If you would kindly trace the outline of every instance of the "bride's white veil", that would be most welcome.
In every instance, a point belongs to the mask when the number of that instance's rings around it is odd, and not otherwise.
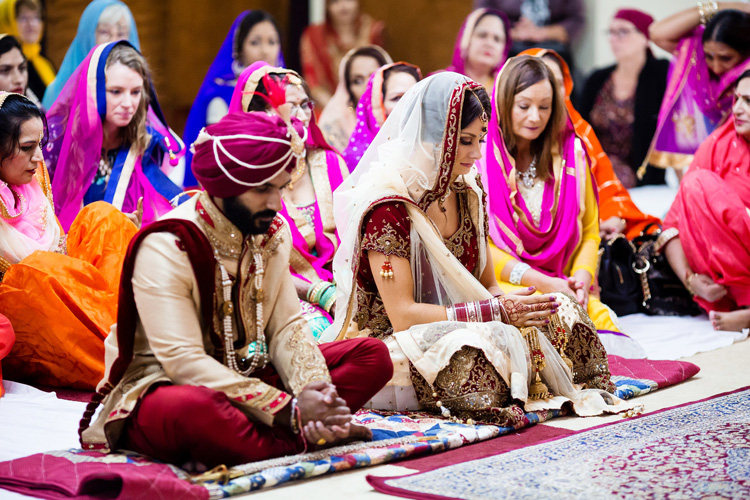
[[[432,282],[440,289],[447,288],[451,290],[451,299],[478,300],[490,296],[476,279],[471,279],[474,283],[457,287],[445,286],[442,272],[472,276],[448,251],[433,224],[424,214],[424,209],[448,192],[460,133],[461,114],[467,89],[474,90],[481,86],[459,73],[443,72],[424,79],[405,94],[385,122],[352,174],[334,193],[334,217],[341,243],[334,259],[334,278],[337,285],[336,321],[320,339],[327,342],[342,337],[356,310],[355,281],[359,263],[361,228],[365,216],[373,206],[379,202],[395,199],[405,201],[412,220],[412,272],[424,273],[425,269],[415,269],[415,264],[435,261],[431,254],[440,253],[440,260],[451,260],[448,269],[431,269],[432,274],[439,273]],[[481,205],[481,192],[476,182],[476,170],[463,177],[463,182],[477,194],[475,225],[480,233],[480,242],[484,241],[484,209]],[[480,270],[486,263],[485,245],[480,244]],[[415,290],[416,297],[423,295],[419,290]]]

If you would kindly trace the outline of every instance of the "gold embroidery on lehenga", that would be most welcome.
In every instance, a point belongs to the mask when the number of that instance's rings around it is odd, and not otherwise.
[[[439,411],[435,401],[439,400],[452,413],[457,412],[472,412],[485,411],[507,405],[510,401],[509,388],[488,360],[481,350],[467,346],[454,353],[447,366],[440,371],[432,387],[425,380],[414,367],[410,366],[412,383],[415,389],[421,407],[434,411]],[[433,390],[437,396],[433,396]]]
[[[466,250],[470,247],[474,230],[474,225],[470,216],[468,205],[468,200],[465,194],[462,193],[459,197],[459,218],[461,222],[457,231],[448,238],[443,238],[444,243],[448,249],[457,259],[461,258]]]
[[[306,335],[301,322],[298,321],[293,327],[293,331],[286,344],[285,348],[292,353],[291,364],[293,368],[293,372],[289,382],[291,389],[296,396],[306,385],[314,381],[322,381],[331,382],[331,378],[326,363],[325,359],[314,343]]]
[[[588,388],[597,388],[613,393],[616,388],[611,381],[607,355],[599,337],[595,326],[586,312],[574,297],[568,294],[558,293],[556,297],[561,305],[557,314],[568,336],[564,352],[573,364],[573,371],[574,383],[584,385]],[[558,342],[555,338],[556,332],[548,326],[541,329],[555,346]]]
[[[379,294],[367,291],[357,286],[356,294],[358,307],[357,311],[353,319],[360,330],[369,329],[371,332],[370,336],[383,340],[393,333],[393,329]]]

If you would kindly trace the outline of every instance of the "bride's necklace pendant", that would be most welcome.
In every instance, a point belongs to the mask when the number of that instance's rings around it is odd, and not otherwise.
[[[517,177],[526,188],[529,189],[533,188],[536,180],[537,172],[536,166],[537,164],[537,156],[534,156],[527,170],[524,172],[517,171]]]

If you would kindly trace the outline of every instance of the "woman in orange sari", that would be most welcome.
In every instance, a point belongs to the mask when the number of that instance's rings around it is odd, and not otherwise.
[[[49,179],[41,151],[46,129],[44,118],[39,109],[23,95],[1,92],[0,100],[0,314],[7,316],[15,331],[16,341],[9,355],[2,361],[6,376],[15,380],[54,386],[93,389],[104,373],[104,339],[115,320],[120,270],[127,246],[137,229],[127,216],[109,204],[100,201],[86,206],[75,219],[67,235],[63,235],[55,214]]]
[[[677,235],[666,244],[665,253],[674,271],[692,293],[696,302],[708,312],[716,330],[739,331],[750,327],[750,221],[750,70],[746,70],[737,80],[732,114],[726,123],[713,132],[696,151],[688,172],[682,180],[677,196],[664,221],[665,230]]]
[[[610,159],[604,151],[590,124],[584,120],[574,107],[570,98],[573,88],[573,81],[567,64],[561,56],[553,50],[536,48],[527,50],[521,53],[542,58],[552,71],[561,87],[561,92],[565,97],[565,103],[576,133],[585,144],[591,165],[591,170],[598,188],[600,227],[600,236],[606,240],[621,232],[630,240],[640,235],[649,224],[654,224],[653,231],[661,221],[655,217],[642,213],[633,202],[628,192],[615,174]]]
[[[319,109],[325,107],[335,91],[338,81],[338,70],[341,61],[350,49],[369,44],[384,46],[384,22],[375,20],[365,13],[361,13],[359,0],[326,0],[326,15],[324,23],[308,26],[303,33],[300,42],[300,52],[303,75],[311,90],[311,95]]]

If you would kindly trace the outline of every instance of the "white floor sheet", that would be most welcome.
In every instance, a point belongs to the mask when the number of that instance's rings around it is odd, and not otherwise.
[[[58,399],[54,393],[48,393],[24,384],[8,381],[3,381],[6,393],[0,400],[0,461],[6,461],[46,451],[80,447],[77,433],[80,420],[85,408],[86,403]]]
[[[747,339],[749,333],[714,331],[712,325],[707,316],[703,315],[695,317],[683,316],[650,316],[643,314],[627,315],[619,318],[619,325],[622,331],[639,343],[645,352],[648,359],[676,360],[682,358],[692,356],[701,352],[707,352],[731,345],[733,343]]]

